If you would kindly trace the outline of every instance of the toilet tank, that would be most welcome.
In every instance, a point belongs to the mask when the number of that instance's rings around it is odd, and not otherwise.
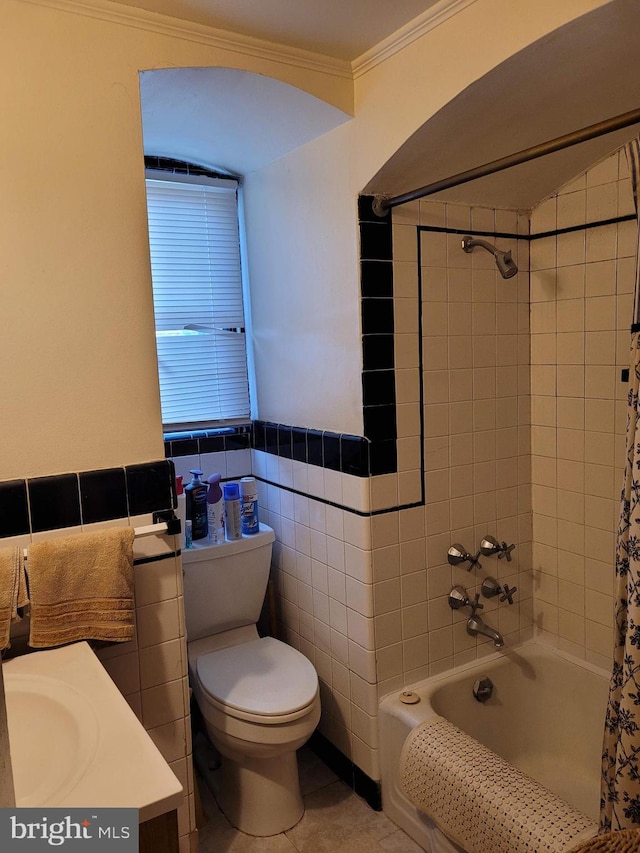
[[[269,576],[274,532],[268,525],[260,524],[258,533],[243,537],[238,541],[210,544],[203,539],[201,545],[197,540],[192,548],[182,550],[185,616],[187,639],[191,641],[257,622],[262,608]]]

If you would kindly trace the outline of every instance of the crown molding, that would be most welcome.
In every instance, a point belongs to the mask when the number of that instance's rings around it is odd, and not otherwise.
[[[363,75],[405,48],[410,44],[477,1],[475,0],[441,0],[439,2],[353,61],[350,65],[355,79]]]
[[[60,11],[84,16],[120,25],[144,30],[157,34],[180,39],[273,62],[289,65],[312,71],[353,80],[351,65],[347,60],[341,60],[301,49],[287,46],[180,19],[107,0],[22,0],[31,4],[55,9]]]

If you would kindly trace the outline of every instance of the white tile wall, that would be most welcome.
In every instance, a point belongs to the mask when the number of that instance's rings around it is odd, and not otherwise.
[[[609,669],[612,644],[614,541],[623,468],[627,384],[620,382],[620,369],[628,366],[636,233],[636,222],[626,222],[532,242],[531,300],[532,420],[535,622],[545,639],[585,659]],[[532,233],[634,213],[633,197],[624,152],[615,152],[532,211]]]
[[[190,720],[190,710],[182,588],[182,570],[180,558],[172,557],[135,566],[136,633],[135,649],[127,649],[131,644],[113,645],[97,653],[107,670],[137,715],[182,784],[185,791],[185,799],[178,813],[179,842],[181,851],[189,849],[189,837],[196,832]],[[176,545],[174,537],[143,537],[134,541],[134,557],[154,556],[174,551]]]

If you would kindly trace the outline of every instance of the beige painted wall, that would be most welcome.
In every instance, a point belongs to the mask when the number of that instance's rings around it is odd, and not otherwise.
[[[9,0],[3,9],[0,79],[4,131],[0,139],[0,160],[4,165],[0,220],[3,300],[2,367],[4,401],[0,422],[3,444],[0,459],[0,479],[106,467],[157,458],[163,454],[148,254],[138,82],[138,71],[156,67],[198,65],[224,65],[274,75],[348,110],[351,106],[352,83],[348,79],[221,48],[175,30],[166,35],[151,27],[125,25],[127,21],[80,14]]]
[[[355,182],[364,186],[412,133],[465,88],[512,55],[576,18],[607,4],[609,0],[568,0],[558,3],[553,0],[541,0],[535,3],[514,2],[510,0],[481,0],[466,7],[379,64],[358,76],[355,82],[355,148],[359,155],[354,162]],[[540,69],[541,81],[546,69]],[[517,142],[512,150],[518,150]]]
[[[245,187],[245,211],[249,257],[256,262],[250,264],[253,340],[259,419],[360,435],[363,431],[362,416],[359,261],[356,201],[359,189],[353,184],[349,160],[345,155],[352,143],[351,121],[264,169],[248,175]]]
[[[162,442],[156,374],[143,187],[138,72],[145,68],[222,65],[273,75],[347,111],[352,108],[353,84],[348,77],[260,52],[226,48],[203,31],[152,18],[120,14],[116,5],[97,2],[96,11],[71,4],[60,8],[6,0],[0,48],[0,93],[5,131],[0,138],[0,162],[4,163],[2,211],[0,215],[3,300],[2,356],[3,388],[1,479],[126,464],[160,456]],[[328,380],[318,386],[302,368],[291,383],[282,367],[291,363],[291,339],[272,307],[255,324],[259,342],[272,338],[260,370],[271,378],[259,401],[272,418],[305,424],[308,412],[326,428],[357,431],[360,415],[355,234],[355,195],[400,143],[442,103],[513,50],[600,3],[580,0],[561,5],[545,2],[528,9],[526,27],[511,3],[490,0],[490,16],[479,14],[489,3],[475,4],[357,80],[356,89],[357,116],[352,130],[339,132],[299,153],[255,181],[255,204],[268,217],[271,206],[284,216],[276,232],[281,256],[294,262],[273,264],[264,247],[254,240],[254,269],[265,257],[271,276],[254,273],[262,293],[274,286],[278,308],[288,293],[310,358],[324,357],[332,380],[330,406],[322,405]],[[300,200],[319,199],[318,184],[339,187],[338,193],[325,193],[306,221]],[[498,12],[509,39],[493,39]],[[274,179],[288,176],[296,183],[279,182],[274,196]]]

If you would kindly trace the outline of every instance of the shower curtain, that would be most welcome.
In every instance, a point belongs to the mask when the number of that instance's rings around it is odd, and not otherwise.
[[[640,230],[636,254],[636,278],[631,337],[625,473],[621,497],[620,518],[616,544],[614,604],[615,610],[615,633],[614,658],[605,725],[602,765],[600,832],[640,826],[640,414],[639,405],[640,375],[640,326],[638,312],[640,269]],[[640,137],[628,144],[625,149],[631,175],[637,214],[639,210],[638,199],[638,177],[640,173]]]

